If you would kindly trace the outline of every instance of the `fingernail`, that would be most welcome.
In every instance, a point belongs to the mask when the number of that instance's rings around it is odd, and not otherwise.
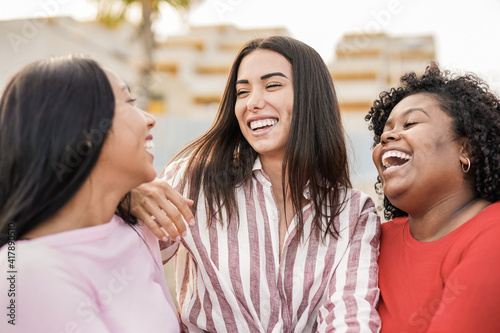
[[[187,235],[187,231],[185,231],[182,233],[182,237],[186,237]]]
[[[160,239],[164,242],[167,242],[168,240],[169,239],[165,236],[164,236]]]
[[[190,219],[188,223],[190,226],[194,226],[195,222],[194,218],[192,219]]]
[[[179,242],[181,239],[178,235],[175,239],[176,242]]]

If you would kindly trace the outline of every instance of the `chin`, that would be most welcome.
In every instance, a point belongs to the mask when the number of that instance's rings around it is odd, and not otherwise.
[[[156,176],[156,171],[152,166],[144,170],[140,173],[137,173],[135,178],[138,180],[139,184],[135,185],[137,186],[141,185],[141,184],[150,182],[154,180]]]
[[[392,205],[404,211],[406,211],[407,206],[413,202],[412,198],[405,195],[405,191],[403,191],[395,192],[393,191],[388,193],[384,192],[385,195]]]
[[[145,182],[150,182],[154,180],[156,176],[156,171],[153,167],[153,169],[149,171],[147,176]]]

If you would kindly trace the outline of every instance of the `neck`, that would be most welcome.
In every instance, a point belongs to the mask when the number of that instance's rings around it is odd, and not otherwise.
[[[72,230],[104,224],[110,221],[120,201],[124,194],[112,191],[103,186],[99,186],[97,182],[93,182],[90,176],[85,182],[82,187],[60,210],[24,235],[23,238],[34,238],[66,231]]]
[[[484,199],[480,198],[474,194],[470,193],[469,195],[462,195],[458,194],[444,199],[425,210],[418,213],[410,214],[409,218],[411,234],[416,239],[423,242],[428,242],[437,240],[445,236],[469,220],[491,203]]]
[[[282,182],[282,170],[283,160],[280,158],[271,158],[263,156],[259,156],[263,169],[270,179],[275,193],[277,192],[282,193],[283,185]],[[278,195],[282,198],[282,194]]]

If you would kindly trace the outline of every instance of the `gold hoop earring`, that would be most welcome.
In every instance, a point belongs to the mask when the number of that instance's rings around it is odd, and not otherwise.
[[[466,158],[467,162],[467,167],[465,170],[464,165],[466,164],[461,164],[462,171],[465,173],[466,173],[470,170],[471,164],[471,162],[469,158]]]

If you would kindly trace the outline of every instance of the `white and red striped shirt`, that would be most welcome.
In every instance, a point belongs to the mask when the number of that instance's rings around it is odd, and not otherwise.
[[[207,227],[204,194],[200,194],[199,202],[196,212],[196,224],[188,229],[188,235],[178,243],[161,242],[163,262],[176,255],[176,290],[184,330],[191,332],[374,332],[380,331],[380,320],[376,310],[379,294],[377,281],[378,271],[377,260],[379,248],[380,223],[373,201],[365,194],[356,190],[346,190],[349,200],[344,210],[335,220],[335,225],[340,234],[338,238],[329,237],[323,242],[311,232],[313,212],[311,203],[303,208],[304,226],[304,236],[301,240],[295,229],[296,218],[291,222],[284,240],[280,260],[279,237],[279,209],[273,193],[271,183],[257,158],[253,168],[253,179],[235,190],[240,218],[234,217],[229,226],[214,222],[211,227]],[[176,190],[180,191],[180,178],[186,166],[173,163],[166,171],[166,179]],[[308,198],[307,189],[303,194]]]

